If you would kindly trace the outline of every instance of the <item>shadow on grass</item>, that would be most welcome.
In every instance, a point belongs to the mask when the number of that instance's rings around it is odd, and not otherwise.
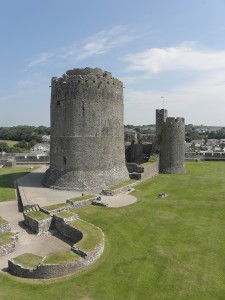
[[[0,175],[0,188],[14,188],[14,181],[23,176],[27,174],[29,174],[29,172],[17,172],[19,173],[4,174]]]

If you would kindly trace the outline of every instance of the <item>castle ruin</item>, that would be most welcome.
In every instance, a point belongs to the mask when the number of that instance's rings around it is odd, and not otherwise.
[[[184,161],[185,155],[185,123],[184,118],[180,118],[168,117],[168,111],[164,109],[156,110],[156,135],[155,144],[154,148],[159,151],[160,156],[159,159],[159,173],[176,174],[180,174],[185,173],[185,165]]]
[[[117,79],[112,77],[111,73],[98,68],[85,68],[83,69],[75,69],[67,71],[61,78],[53,77],[51,84],[51,134],[50,167],[47,171],[43,183],[47,186],[60,189],[67,189],[84,190],[97,189],[117,184],[122,181],[129,179],[128,172],[125,163],[124,143],[123,92],[123,83]]]

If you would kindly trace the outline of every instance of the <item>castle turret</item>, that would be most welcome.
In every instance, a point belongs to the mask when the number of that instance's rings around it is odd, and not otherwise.
[[[156,112],[156,133],[155,140],[153,144],[153,151],[155,152],[159,152],[160,150],[160,145],[162,138],[162,133],[163,125],[166,121],[168,115],[168,111],[165,109],[157,109]]]
[[[52,77],[51,108],[51,132],[50,167],[46,173],[44,180],[44,184],[48,186],[63,189],[85,190],[105,187],[116,184],[129,178],[125,164],[124,141],[123,97],[123,85],[121,81],[112,77],[111,73],[102,70],[98,68],[87,68],[83,69],[76,69],[67,71],[61,78]]]
[[[184,162],[185,152],[185,125],[184,118],[178,118],[168,117],[163,125],[162,132],[162,138],[160,146],[160,155],[159,172],[161,173],[176,174],[185,173],[185,166]]]

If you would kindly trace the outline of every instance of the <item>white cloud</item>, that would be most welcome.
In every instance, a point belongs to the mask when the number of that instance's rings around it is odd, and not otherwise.
[[[133,34],[130,33],[125,26],[114,26],[103,30],[89,37],[83,41],[77,42],[70,45],[66,47],[62,47],[53,51],[41,53],[38,57],[34,59],[29,63],[28,67],[32,67],[38,65],[49,62],[52,58],[57,59],[58,63],[60,60],[64,61],[73,59],[73,63],[74,62],[83,60],[87,58],[103,54],[108,52],[116,48],[122,47],[133,40],[134,38]]]
[[[137,53],[133,54],[129,54],[122,59],[130,64],[127,69],[129,71],[142,71],[150,73],[159,73],[165,71],[181,71],[185,70],[206,71],[220,69],[225,69],[225,51],[214,51],[204,50],[198,47],[196,42],[185,42],[175,47],[161,48],[153,48]]]
[[[31,67],[37,65],[47,63],[45,62],[49,61],[49,59],[53,57],[56,54],[53,52],[45,52],[40,54],[39,54],[37,58],[33,59],[28,65],[28,67]]]
[[[215,72],[203,79],[196,81],[195,84],[189,85],[185,85],[172,89],[164,94],[165,102],[165,107],[169,112],[169,116],[174,117],[184,117],[187,124],[188,123],[224,126],[224,119],[225,103],[224,99],[225,91],[225,73],[221,72]],[[162,95],[161,91],[155,91],[125,90],[125,124],[155,124],[155,110],[162,107],[163,105],[161,97]]]

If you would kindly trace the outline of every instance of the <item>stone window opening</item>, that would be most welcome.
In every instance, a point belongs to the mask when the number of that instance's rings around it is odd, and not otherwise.
[[[60,100],[57,100],[57,104],[59,107],[60,103]]]
[[[67,161],[66,156],[63,156],[63,161],[65,165]]]

